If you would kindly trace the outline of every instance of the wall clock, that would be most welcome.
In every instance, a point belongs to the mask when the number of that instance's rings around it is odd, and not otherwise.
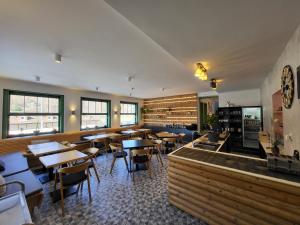
[[[283,68],[281,79],[281,93],[283,104],[286,109],[290,109],[292,105],[294,96],[294,78],[291,66],[288,65]]]

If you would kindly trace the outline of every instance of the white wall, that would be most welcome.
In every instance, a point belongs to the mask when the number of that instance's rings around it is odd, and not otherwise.
[[[0,129],[0,139],[2,136],[2,123],[3,101],[3,89],[7,89],[16,90],[36,92],[64,95],[64,132],[75,131],[80,131],[80,97],[84,97],[99,98],[111,100],[111,123],[112,127],[119,127],[120,121],[119,114],[114,116],[114,110],[118,110],[120,113],[120,109],[119,107],[120,101],[124,101],[135,102],[139,104],[139,109],[143,104],[143,100],[141,99],[126,97],[108,94],[100,94],[95,92],[74,90],[59,87],[50,85],[46,85],[38,83],[21,81],[8,79],[0,78]],[[76,116],[71,116],[71,110],[76,110]],[[138,113],[140,117],[140,109]],[[139,120],[141,125],[142,121]]]
[[[272,70],[268,75],[261,87],[261,92],[264,116],[264,124],[265,128],[269,133],[271,130],[272,106],[272,94],[279,90],[280,90],[281,78],[282,70],[285,65],[290,65],[293,71],[295,80],[295,92],[294,101],[291,109],[283,109],[283,113],[284,139],[284,153],[292,155],[294,149],[300,150],[300,101],[297,97],[297,74],[296,70],[300,63],[300,26],[299,26],[287,44],[284,50]],[[293,141],[288,140],[286,135],[290,135],[292,137]]]
[[[227,105],[227,101],[229,101],[236,106],[260,106],[261,104],[261,98],[260,89],[251,89],[247,90],[237,91],[228,92],[224,92],[218,93],[219,99],[219,107],[226,107]]]

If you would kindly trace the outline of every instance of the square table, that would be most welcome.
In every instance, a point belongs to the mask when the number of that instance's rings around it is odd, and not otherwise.
[[[158,132],[160,133],[156,133],[156,136],[161,139],[164,138],[177,138],[180,136],[177,134],[165,132]]]
[[[137,133],[139,133],[139,131],[133,130],[125,130],[121,131],[122,134],[131,135]]]
[[[134,149],[136,149],[148,147],[154,147],[155,145],[156,144],[152,141],[147,139],[142,139],[144,140],[124,140],[122,141],[123,149],[128,149],[130,151]],[[131,153],[129,152],[130,153],[129,156],[130,167],[129,172],[132,172],[131,159]]]
[[[39,158],[43,165],[47,168],[53,168],[64,164],[78,160],[83,159],[87,157],[87,155],[77,150],[73,150],[65,152],[59,153],[43,156]]]
[[[88,136],[84,137],[85,140],[87,140],[91,141],[97,139],[104,139],[113,137],[117,136],[121,136],[121,134],[113,133],[107,133],[103,134],[100,134]]]
[[[69,150],[70,148],[70,147],[63,145],[57,142],[46,142],[48,143],[44,143],[38,144],[28,145],[28,149],[36,156],[41,156],[55,153]]]

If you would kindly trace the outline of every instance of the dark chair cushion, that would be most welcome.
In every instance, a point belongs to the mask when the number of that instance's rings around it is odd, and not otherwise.
[[[133,161],[136,163],[147,163],[145,162],[149,161],[149,159],[147,155],[135,155],[137,156],[133,156]]]
[[[6,182],[17,181],[24,183],[25,187],[25,196],[27,197],[43,191],[43,188],[40,182],[34,175],[31,170],[27,170],[10,176],[5,177],[6,181]],[[19,187],[15,185],[14,185],[10,187],[9,188],[7,194],[9,193],[13,193],[17,191],[19,191]]]
[[[156,154],[155,155],[159,153],[158,149],[152,149],[152,154]]]
[[[9,153],[1,155],[0,156],[0,161],[1,159],[4,163],[5,161],[5,170],[1,172],[0,173],[3,177],[5,177],[19,173],[25,171],[29,169],[27,161],[25,157],[24,158],[21,152],[12,152],[14,153]]]
[[[5,164],[1,159],[0,161],[0,172],[4,171],[5,169]]]
[[[168,142],[164,145],[166,146],[164,147],[171,148],[175,147],[175,143],[169,142]]]
[[[125,156],[126,157],[128,155],[127,152],[123,151],[121,152],[114,152],[113,155],[115,158],[121,158]]]
[[[85,171],[81,171],[81,172],[73,174],[68,174],[63,176],[62,180],[63,182],[63,186],[72,186],[78,184],[87,179],[87,174],[86,176]]]

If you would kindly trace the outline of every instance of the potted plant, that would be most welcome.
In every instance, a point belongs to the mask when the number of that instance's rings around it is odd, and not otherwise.
[[[206,117],[206,124],[209,126],[210,130],[208,132],[208,140],[211,142],[218,142],[219,138],[218,124],[219,120],[218,116],[214,114],[208,114]]]

